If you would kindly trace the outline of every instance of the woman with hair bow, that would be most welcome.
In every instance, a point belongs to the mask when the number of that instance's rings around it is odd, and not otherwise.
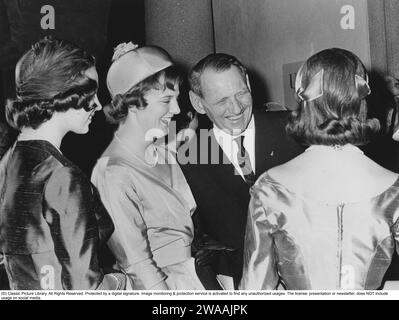
[[[191,256],[191,245],[193,238],[193,227],[191,216],[196,207],[191,191],[174,157],[174,153],[161,142],[168,133],[173,116],[181,113],[177,101],[181,79],[178,69],[174,65],[166,51],[158,47],[149,46],[138,48],[135,44],[120,44],[116,49],[107,77],[107,85],[113,102],[104,109],[107,119],[118,126],[113,139],[93,170],[92,181],[98,187],[101,197],[115,224],[115,230],[108,244],[116,258],[118,268],[128,275],[133,289],[150,289],[154,290],[177,289],[204,289],[194,269],[194,260]]]
[[[106,243],[113,230],[112,222],[100,200],[97,191],[80,169],[66,158],[60,150],[62,140],[69,131],[78,134],[86,134],[95,112],[102,108],[97,98],[98,77],[94,58],[83,50],[65,42],[48,38],[36,42],[22,57],[16,67],[16,99],[9,100],[6,109],[7,121],[20,132],[16,143],[3,158],[0,165],[0,250],[4,255],[4,262],[12,290],[54,290],[124,289],[126,285],[126,277],[123,273],[104,274],[100,266],[99,252],[102,245]]]
[[[366,70],[359,58],[349,51],[334,48],[322,51],[310,57],[299,70],[296,81],[296,92],[299,99],[299,107],[293,114],[287,130],[296,140],[308,147],[305,152],[292,160],[263,174],[252,188],[245,242],[244,269],[240,289],[275,289],[280,284],[287,289],[294,290],[306,289],[327,290],[348,289],[352,290],[375,289],[381,287],[383,277],[390,264],[399,236],[399,182],[398,175],[383,168],[364,155],[359,147],[367,143],[373,134],[379,130],[379,122],[375,119],[367,119],[367,104],[365,99],[370,92]]]

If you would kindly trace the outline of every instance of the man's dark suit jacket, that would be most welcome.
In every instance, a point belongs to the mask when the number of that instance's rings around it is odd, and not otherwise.
[[[232,276],[236,285],[242,276],[244,238],[247,219],[247,211],[250,198],[249,191],[250,186],[246,183],[240,175],[234,174],[234,166],[227,160],[228,164],[186,164],[181,166],[197,204],[197,208],[193,218],[197,233],[195,239],[199,238],[205,233],[215,240],[235,249],[233,253],[224,253],[218,256],[212,267],[217,274]],[[286,162],[303,152],[302,148],[286,134],[285,127],[289,112],[281,111],[268,112],[263,111],[254,111],[255,129],[255,173],[256,177],[271,168]],[[223,151],[217,143],[213,133],[210,138],[219,148],[219,153],[223,156]],[[201,154],[198,148],[197,159]],[[198,147],[201,143],[197,142]]]

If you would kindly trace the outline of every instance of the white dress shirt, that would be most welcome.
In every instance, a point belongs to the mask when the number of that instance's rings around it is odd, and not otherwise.
[[[253,171],[255,174],[255,131],[254,118],[253,115],[245,131],[239,135],[233,136],[227,133],[214,125],[213,130],[215,138],[218,143],[222,149],[224,153],[235,168],[236,172],[241,175],[245,182],[244,176],[240,167],[238,163],[237,155],[238,151],[238,146],[234,139],[240,136],[244,136],[244,147],[248,153]]]

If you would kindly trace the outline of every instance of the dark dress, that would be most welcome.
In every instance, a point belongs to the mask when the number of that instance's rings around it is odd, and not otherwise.
[[[111,289],[101,286],[104,276],[99,265],[98,254],[99,248],[109,237],[113,231],[113,225],[97,194],[96,190],[80,169],[63,156],[60,151],[47,141],[37,140],[18,141],[3,158],[0,165],[0,251],[4,256],[4,263],[12,290],[28,290],[51,289],[61,290],[80,289]]]

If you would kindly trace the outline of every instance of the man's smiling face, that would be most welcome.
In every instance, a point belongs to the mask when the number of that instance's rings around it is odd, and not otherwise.
[[[201,103],[207,115],[214,124],[219,128],[232,135],[238,135],[246,129],[250,121],[252,114],[252,98],[248,81],[236,66],[232,66],[228,69],[223,71],[217,71],[212,69],[208,69],[203,72],[200,79],[202,96]]]

